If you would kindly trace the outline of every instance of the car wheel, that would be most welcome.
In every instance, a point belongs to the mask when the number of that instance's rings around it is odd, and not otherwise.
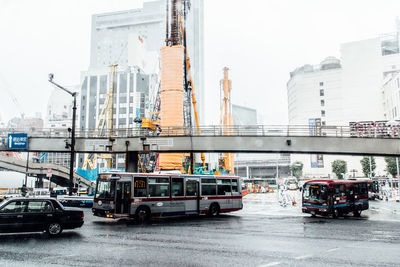
[[[212,203],[209,208],[208,215],[208,216],[213,217],[215,217],[219,215],[220,209],[219,205],[216,203]]]
[[[145,207],[139,207],[136,211],[135,216],[135,220],[139,223],[143,223],[149,221],[151,215],[150,212],[149,208]]]
[[[334,209],[333,214],[332,213],[333,218],[338,218],[340,214],[338,209]]]
[[[49,224],[46,230],[47,233],[51,236],[56,236],[61,234],[63,229],[61,224],[57,222],[53,222]]]

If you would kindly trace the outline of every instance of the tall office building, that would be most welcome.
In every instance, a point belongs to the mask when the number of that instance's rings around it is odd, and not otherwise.
[[[98,123],[102,118],[102,114],[107,114],[107,106],[105,106],[107,99],[107,94],[113,82],[113,129],[122,128],[134,128],[140,126],[134,122],[134,118],[143,118],[149,109],[148,102],[149,104],[150,81],[155,75],[145,75],[139,68],[128,67],[124,68],[118,68],[115,73],[113,78],[109,69],[104,69],[90,70],[86,72],[82,72],[82,83],[80,95],[80,111],[78,127],[83,130],[88,129],[93,130],[98,128]],[[115,167],[120,168],[124,168],[124,160],[121,155],[116,162]],[[84,162],[84,156],[80,155],[78,159],[78,166],[81,167]],[[105,161],[98,161],[98,167],[106,167]],[[107,130],[107,123],[105,127]]]
[[[385,114],[383,102],[382,89],[385,82],[400,70],[399,32],[391,34],[386,34],[375,38],[341,44],[341,60],[331,57],[323,61],[318,65],[305,65],[293,71],[287,85],[288,98],[289,124],[294,125],[309,125],[310,129],[321,125],[348,126],[350,121],[371,121],[384,120],[390,118]],[[304,174],[309,177],[323,177],[332,176],[331,163],[336,159],[345,159],[348,164],[348,170],[355,176],[363,176],[360,161],[361,157],[322,155],[292,155],[291,161],[299,160],[304,163]],[[385,165],[382,158],[378,158],[376,174],[385,175]]]

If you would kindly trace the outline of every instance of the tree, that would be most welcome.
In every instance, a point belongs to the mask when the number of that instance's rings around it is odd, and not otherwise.
[[[360,162],[362,166],[362,170],[366,178],[367,177],[371,177],[375,176],[374,170],[376,169],[376,164],[375,159],[374,157],[364,156],[360,161]],[[370,157],[371,159],[371,166],[372,174],[370,174]]]
[[[386,167],[386,171],[388,172],[393,176],[391,177],[396,177],[397,173],[396,157],[385,157]]]
[[[340,179],[344,179],[344,175],[347,171],[347,162],[343,160],[339,160],[339,159],[332,162],[332,172],[335,173],[339,180]]]
[[[297,177],[295,178],[300,178],[302,176],[303,164],[301,161],[296,161],[290,166],[290,170],[293,176]]]

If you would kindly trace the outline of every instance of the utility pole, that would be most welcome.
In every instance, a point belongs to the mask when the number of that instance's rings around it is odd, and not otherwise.
[[[73,179],[75,151],[75,132],[76,112],[76,108],[77,110],[76,104],[76,100],[77,92],[72,92],[56,83],[53,81],[54,75],[55,74],[49,74],[49,82],[71,95],[73,98],[73,111],[71,135],[71,144],[66,143],[66,148],[70,147],[71,151],[70,161],[69,186],[69,193],[70,197],[72,195],[73,187]]]
[[[369,160],[369,166],[370,170],[369,174],[369,178],[372,178],[372,158],[370,155]]]
[[[29,161],[29,152],[27,152],[27,157],[26,166],[25,181],[24,186],[28,187],[27,186],[27,179],[28,175]]]
[[[279,156],[277,157],[276,168],[276,179],[280,178],[279,177]]]
[[[109,139],[111,140],[113,139],[114,121],[113,117],[114,115],[114,111],[113,113],[114,107],[114,95],[116,88],[114,88],[115,83],[116,79],[115,80],[116,73],[116,69],[118,65],[119,64],[115,63],[110,65],[111,69],[110,78],[110,91],[109,89],[110,100],[108,112],[108,125]],[[107,167],[110,168],[116,168],[117,166],[116,162],[117,158],[115,154],[112,154],[108,160],[107,163]]]
[[[398,193],[397,200],[399,200],[400,194],[400,181],[399,168],[399,164],[398,157],[396,157],[396,161],[397,173],[398,189],[397,187],[398,191]]]

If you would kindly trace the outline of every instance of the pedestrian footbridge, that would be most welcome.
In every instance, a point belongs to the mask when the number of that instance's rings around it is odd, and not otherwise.
[[[46,163],[35,163],[29,162],[27,167],[27,163],[25,160],[21,160],[8,156],[0,155],[0,168],[22,173],[26,173],[30,176],[47,179],[46,174],[48,169],[52,169],[52,174],[51,181],[61,186],[68,187],[69,183],[69,169],[58,165]],[[80,180],[80,184],[88,186],[92,185],[92,182],[81,176],[75,173],[74,174],[74,183],[78,183],[78,177]]]
[[[162,127],[156,132],[151,132],[136,128],[115,130],[111,132],[98,132],[94,130],[84,130],[76,132],[76,141],[75,150],[79,153],[116,153],[137,152],[141,153],[152,152],[222,152],[245,153],[294,153],[327,154],[361,155],[394,156],[400,155],[400,137],[398,129],[369,129],[361,131],[347,126],[322,126],[310,128],[309,126],[269,126],[258,125],[254,126],[242,126],[221,130],[220,126],[209,126],[201,127],[199,133],[196,128],[178,127]],[[71,143],[70,133],[65,129],[55,129],[45,130],[28,132],[29,146],[28,151],[43,152],[67,152],[71,151],[65,143]],[[23,131],[4,129],[0,129],[0,151],[7,151],[7,133]]]

